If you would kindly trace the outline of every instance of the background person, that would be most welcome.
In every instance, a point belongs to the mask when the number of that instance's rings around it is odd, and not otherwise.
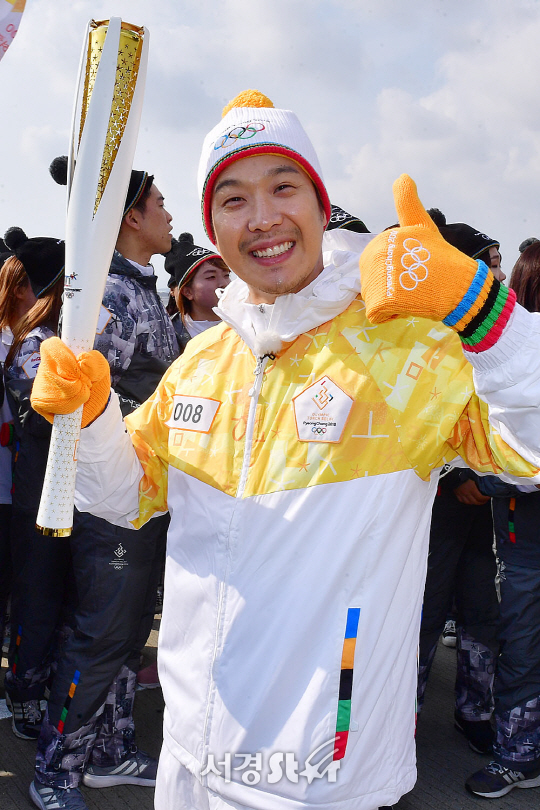
[[[454,603],[456,611],[457,639],[457,658],[454,723],[457,730],[464,734],[473,750],[479,753],[491,753],[494,735],[491,720],[493,705],[493,682],[499,646],[497,636],[499,609],[495,581],[497,571],[493,543],[493,524],[490,499],[478,489],[478,475],[469,469],[452,469],[447,467],[441,474],[432,512],[428,564],[420,631],[418,687],[418,713],[422,709],[427,681],[438,643]],[[429,209],[429,213],[445,240],[472,258],[485,262],[500,282],[506,277],[500,267],[499,242],[465,223],[447,224],[444,215],[437,209]]]
[[[142,651],[152,627],[157,590],[164,558],[169,515],[162,515],[137,534],[93,515],[76,511],[71,543],[75,583],[79,597],[73,635],[67,640],[58,663],[37,748],[35,779],[31,787],[31,798],[38,807],[44,808],[54,801],[60,807],[87,808],[78,786],[83,778],[85,785],[95,788],[124,784],[154,786],[157,761],[136,747],[133,714],[137,672]],[[171,245],[171,216],[165,208],[163,196],[147,172],[132,170],[123,217],[105,289],[94,346],[108,361],[112,386],[122,404],[122,414],[128,414],[152,394],[164,372],[179,353],[173,326],[156,290],[157,278],[149,261],[154,254],[167,252]],[[66,159],[54,160],[50,171],[57,180],[66,180]]]
[[[498,281],[502,282],[507,278],[501,267],[502,257],[500,253],[500,243],[495,239],[465,223],[447,223],[445,215],[437,208],[427,209],[430,216],[447,242],[475,260],[484,262],[489,268]]]
[[[12,710],[12,730],[21,739],[37,739],[41,725],[41,704],[51,672],[58,632],[66,617],[69,590],[70,548],[62,538],[42,536],[35,528],[47,460],[51,425],[31,407],[30,396],[40,357],[41,342],[57,333],[62,298],[65,255],[64,241],[46,237],[28,238],[20,228],[11,228],[4,238],[13,255],[5,264],[2,273],[12,280],[13,297],[5,322],[13,328],[11,344],[5,360],[5,385],[12,413],[17,447],[13,479],[13,499],[11,533],[13,580],[11,603],[11,638],[5,682],[6,696]]]
[[[8,649],[5,645],[9,643],[9,630],[6,613],[11,587],[12,576],[10,531],[13,475],[12,471],[13,419],[7,397],[4,392],[3,373],[4,362],[12,342],[14,326],[33,304],[33,300],[29,298],[30,282],[23,267],[14,263],[6,264],[6,260],[12,256],[2,239],[0,242],[0,328],[0,361],[2,372],[1,384],[3,401],[0,407],[0,632],[4,634],[4,625],[7,632],[6,639],[2,634],[6,654]]]
[[[180,234],[178,240],[173,239],[171,250],[165,257],[165,270],[171,274],[171,290],[175,300],[177,312],[171,317],[182,352],[189,340],[209,328],[218,324],[221,318],[213,311],[219,302],[215,290],[225,288],[230,282],[230,271],[218,254],[210,250],[194,245],[193,236],[188,232]]]
[[[540,787],[540,492],[532,487],[514,487],[488,475],[478,483],[482,491],[493,496],[493,509],[500,573],[500,608],[499,639],[501,647],[495,679],[495,710],[496,738],[493,746],[494,760],[466,780],[466,788],[475,795],[490,798],[497,798],[506,794],[516,786]],[[518,302],[531,312],[540,312],[540,242],[535,241],[522,252],[512,271],[509,285],[516,293]]]

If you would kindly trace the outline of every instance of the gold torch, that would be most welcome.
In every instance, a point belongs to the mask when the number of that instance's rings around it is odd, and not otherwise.
[[[68,199],[66,233],[66,257],[62,339],[76,355],[93,347],[99,313],[107,276],[120,226],[131,172],[142,105],[148,53],[148,30],[112,18],[108,21],[90,21],[85,37],[74,108],[68,160]],[[55,416],[45,478],[37,520],[38,531],[51,536],[68,536],[72,529],[77,447],[81,426],[82,406],[75,413]]]

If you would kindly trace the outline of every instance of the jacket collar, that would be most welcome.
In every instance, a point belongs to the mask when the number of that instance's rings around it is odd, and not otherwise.
[[[221,293],[219,304],[214,311],[236,331],[257,357],[276,351],[276,345],[292,342],[300,335],[313,329],[341,314],[360,293],[359,253],[374,234],[354,234],[365,239],[358,241],[358,252],[330,249],[323,252],[324,269],[316,279],[299,292],[278,297],[273,306],[267,329],[262,331],[250,314],[251,306],[245,306],[249,291],[245,282],[237,278]],[[323,248],[333,248],[332,239],[324,239]]]
[[[135,279],[143,286],[154,289],[156,288],[157,277],[155,274],[149,275],[145,275],[119,252],[115,249],[112,259],[109,274],[119,275]]]

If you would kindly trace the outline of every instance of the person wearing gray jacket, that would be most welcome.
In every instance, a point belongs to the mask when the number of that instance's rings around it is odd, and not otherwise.
[[[75,584],[79,599],[74,621],[75,631],[65,645],[53,683],[37,747],[35,779],[30,788],[31,799],[40,808],[56,807],[85,810],[86,804],[77,786],[81,783],[97,788],[123,784],[154,785],[157,761],[139,750],[134,741],[133,705],[140,654],[151,630],[156,593],[164,560],[168,515],[151,522],[141,534],[120,528],[100,518],[76,512],[71,543]],[[132,171],[123,218],[103,298],[94,347],[106,357],[110,365],[112,386],[118,395],[124,417],[152,394],[163,374],[179,353],[174,329],[157,292],[154,269],[149,263],[152,255],[170,250],[171,215],[165,210],[163,196],[147,172]]]

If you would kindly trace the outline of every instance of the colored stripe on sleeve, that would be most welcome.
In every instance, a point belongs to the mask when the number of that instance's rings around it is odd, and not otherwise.
[[[352,694],[353,670],[352,668],[350,669],[342,669],[341,671],[339,693],[339,701],[345,700],[350,701]]]
[[[358,628],[360,613],[360,608],[349,608],[348,612],[346,629],[345,634],[345,639],[357,638]]]
[[[18,626],[15,648],[13,661],[12,670],[13,675],[15,675],[17,670],[17,666],[19,659],[19,649],[21,641],[22,633],[22,626]]]
[[[337,732],[335,738],[334,749],[334,753],[333,760],[339,760],[344,757],[348,739],[349,732],[348,731],[344,732]]]
[[[342,670],[352,670],[354,667],[354,658],[355,654],[356,638],[346,638],[344,641],[342,656],[341,666]]]
[[[509,538],[510,542],[514,544],[516,543],[515,527],[515,523],[514,512],[515,514],[516,497],[511,497],[509,505],[509,517],[508,521],[509,531]]]
[[[76,690],[78,684],[80,679],[80,671],[76,670],[74,674],[73,679],[68,691],[68,696],[66,700],[60,716],[60,720],[58,724],[58,732],[63,734],[63,731],[69,708],[71,702]]]
[[[360,614],[360,608],[348,608],[342,653],[338,705],[333,760],[338,760],[344,758],[350,728],[354,659]]]

